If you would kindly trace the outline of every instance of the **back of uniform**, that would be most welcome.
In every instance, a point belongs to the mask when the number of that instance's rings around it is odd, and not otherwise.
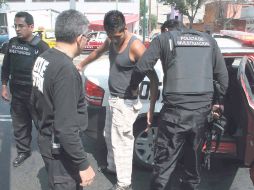
[[[151,189],[156,190],[164,190],[176,166],[177,162],[183,155],[184,159],[184,167],[183,174],[181,178],[181,189],[186,190],[196,190],[200,182],[200,162],[199,160],[204,137],[204,131],[208,114],[210,113],[213,94],[213,79],[218,80],[226,92],[228,77],[224,61],[216,42],[207,34],[192,30],[180,28],[182,29],[177,28],[172,31],[163,33],[152,41],[151,45],[139,62],[136,67],[131,82],[132,89],[135,89],[140,79],[139,75],[150,71],[160,57],[164,73],[163,84],[163,100],[164,104],[160,112],[160,119],[157,138],[155,144],[155,155],[153,175],[151,183]]]

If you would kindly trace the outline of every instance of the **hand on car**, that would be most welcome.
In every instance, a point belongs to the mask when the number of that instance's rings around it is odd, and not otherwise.
[[[10,97],[7,86],[6,85],[2,85],[2,90],[1,95],[3,100],[6,101],[10,101]]]
[[[80,64],[76,64],[76,67],[78,71],[82,71],[83,69],[82,65],[79,63]]]
[[[215,104],[214,106],[213,104],[212,111],[212,115],[214,119],[219,119],[221,116],[224,110],[224,106],[223,105]]]
[[[90,165],[87,169],[79,172],[81,180],[81,181],[80,185],[83,186],[87,186],[91,185],[94,179],[95,175],[95,173],[91,166]]]
[[[147,114],[147,128],[145,129],[146,133],[151,127],[153,119],[153,112],[148,111]]]

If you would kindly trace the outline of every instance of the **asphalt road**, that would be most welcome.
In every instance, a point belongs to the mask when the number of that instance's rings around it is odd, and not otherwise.
[[[16,150],[13,138],[13,132],[11,120],[9,113],[9,103],[0,100],[0,190],[47,190],[47,175],[42,160],[40,156],[36,142],[36,129],[33,130],[32,152],[32,156],[26,160],[24,164],[17,168],[12,167],[12,162],[16,155]],[[248,168],[246,168],[238,161],[226,159],[214,159],[212,162],[212,168],[210,171],[202,170],[202,182],[200,186],[200,190],[249,190],[254,189],[249,177]],[[96,173],[96,177],[94,183],[85,189],[88,190],[106,190],[110,188],[115,181],[114,177],[105,175],[97,171],[98,164],[105,162],[106,156],[105,149],[93,139],[85,136],[83,139],[85,148],[88,153],[88,158]],[[133,190],[149,190],[150,171],[144,170],[134,166],[133,177]],[[177,179],[181,169],[179,166],[179,171],[175,174],[171,183],[172,184],[170,190],[179,190]],[[74,60],[78,62],[86,55],[83,55]],[[1,65],[3,56],[0,53],[0,67]],[[167,190],[169,190],[168,186]]]

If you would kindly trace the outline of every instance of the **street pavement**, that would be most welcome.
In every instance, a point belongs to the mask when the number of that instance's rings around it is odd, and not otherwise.
[[[13,132],[11,120],[9,113],[10,108],[9,103],[0,100],[0,190],[48,190],[47,181],[47,176],[44,165],[38,150],[36,139],[37,132],[35,127],[33,131],[32,152],[32,156],[27,159],[22,165],[16,168],[12,167],[12,162],[16,155],[15,143],[13,139]],[[200,190],[252,190],[254,189],[249,177],[248,168],[244,167],[239,161],[227,159],[213,159],[211,164],[212,169],[210,171],[202,170],[202,182],[200,186]],[[95,140],[87,136],[83,136],[83,140],[85,148],[88,153],[88,158],[96,173],[96,177],[92,185],[83,189],[90,190],[108,190],[116,180],[113,176],[103,174],[97,171],[99,163],[105,163],[106,157],[106,151],[102,145],[97,143]],[[149,186],[151,171],[145,170],[138,167],[134,166],[133,173],[133,190],[149,190]],[[171,183],[172,183],[170,190],[175,190],[179,190],[178,177],[181,168],[179,167],[179,172],[176,172]],[[75,59],[75,62],[78,62],[88,55],[82,55]],[[4,56],[0,53],[0,67]],[[166,190],[169,190],[168,186]]]

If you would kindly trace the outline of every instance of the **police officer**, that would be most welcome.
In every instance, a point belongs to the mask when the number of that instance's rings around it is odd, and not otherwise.
[[[83,186],[90,185],[93,181],[95,174],[87,159],[80,136],[81,132],[84,131],[87,124],[87,111],[81,76],[74,65],[72,60],[82,52],[87,41],[86,33],[88,28],[88,20],[83,14],[75,10],[67,10],[58,15],[55,25],[56,47],[48,50],[39,56],[34,64],[33,73],[33,88],[31,100],[37,114],[39,130],[38,140],[38,144],[48,175],[49,185],[51,190],[81,190]]]
[[[224,60],[222,55],[215,40],[207,34],[190,29],[186,29],[178,23],[172,31],[163,33],[155,38],[148,49],[135,67],[130,86],[134,93],[145,73],[151,70],[159,58],[160,58],[164,73],[163,86],[163,106],[160,113],[160,119],[157,138],[155,144],[155,156],[151,186],[151,190],[164,190],[182,154],[184,159],[184,167],[183,174],[181,178],[181,189],[186,190],[196,190],[200,182],[200,165],[199,161],[201,148],[203,144],[204,132],[207,117],[211,110],[211,106],[213,95],[213,80],[217,80],[221,86],[222,90],[220,96],[224,97],[228,84],[228,75]],[[214,113],[219,113],[223,109],[223,105],[214,105]]]
[[[1,94],[3,99],[6,101],[10,101],[10,98],[7,86],[10,77],[10,92],[12,96],[11,101],[11,114],[14,131],[14,135],[16,142],[16,146],[18,155],[13,162],[13,166],[16,167],[23,163],[31,154],[30,142],[32,138],[31,134],[32,128],[32,121],[31,108],[29,102],[32,86],[32,77],[31,75],[34,62],[38,55],[47,49],[48,49],[48,45],[44,42],[38,37],[33,36],[34,23],[32,15],[26,12],[18,12],[15,16],[14,21],[14,25],[17,36],[11,39],[10,39],[7,51],[4,57],[1,74],[2,86],[2,90]]]

